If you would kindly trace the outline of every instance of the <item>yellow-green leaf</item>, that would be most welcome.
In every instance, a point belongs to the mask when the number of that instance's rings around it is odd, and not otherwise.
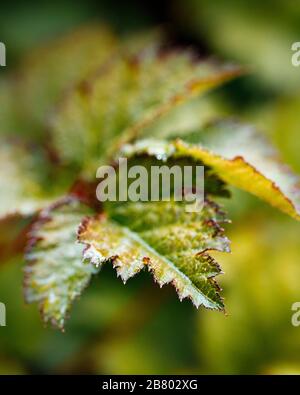
[[[270,145],[268,141],[251,126],[232,121],[221,121],[211,124],[202,130],[196,131],[185,136],[181,139],[166,141],[141,140],[131,145],[124,145],[123,154],[130,156],[144,153],[176,158],[183,157],[190,157],[208,166],[225,182],[247,191],[266,201],[270,204],[295,218],[300,219],[300,178],[292,172],[290,168],[281,162],[278,152]]]

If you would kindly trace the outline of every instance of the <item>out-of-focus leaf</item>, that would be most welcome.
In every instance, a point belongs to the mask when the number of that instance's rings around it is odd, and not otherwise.
[[[300,220],[300,180],[289,168],[280,161],[278,153],[266,140],[262,135],[258,134],[254,128],[250,126],[231,121],[221,121],[210,125],[204,129],[184,136],[184,140],[178,139],[169,142],[145,140],[138,141],[132,145],[125,145],[122,152],[130,156],[144,153],[176,158],[189,156],[208,166],[225,182],[247,191],[266,201],[270,204],[295,218]]]
[[[240,74],[241,70],[231,65],[219,66],[209,62],[199,62],[191,52],[185,51],[162,51],[155,40],[154,45],[148,45],[142,50],[123,54],[104,66],[98,74],[80,84],[64,102],[53,120],[54,143],[62,159],[67,162],[74,162],[88,169],[95,169],[95,163],[108,156],[106,151],[114,151],[115,145],[120,146],[122,142],[136,136],[142,128],[146,127],[167,113],[176,106],[199,94],[204,92]],[[119,136],[122,132],[121,140]]]
[[[249,120],[254,124],[266,131],[269,136],[273,139],[276,144],[276,146],[280,148],[280,152],[285,160],[292,164],[293,168],[299,172],[300,172],[300,159],[299,155],[300,149],[299,128],[300,120],[300,95],[297,96],[280,98],[265,105],[260,107],[255,111],[252,110],[249,116]]]
[[[1,121],[0,126],[0,132],[1,136],[9,132],[13,131],[14,127],[14,120],[13,122],[14,114],[14,105],[15,101],[14,101],[11,87],[13,83],[8,79],[0,79],[0,117]]]
[[[115,49],[117,44],[115,37],[107,27],[94,25],[81,28],[60,39],[54,40],[50,43],[32,52],[24,61],[20,68],[21,72],[15,87],[15,93],[18,97],[19,105],[23,113],[24,117],[30,124],[31,128],[44,126],[46,120],[63,91],[67,89],[82,78],[85,78],[104,62]]]
[[[213,278],[220,273],[221,269],[214,259],[207,252],[211,250],[229,251],[229,242],[219,224],[227,220],[224,215],[215,204],[207,201],[202,211],[195,213],[187,213],[183,204],[172,202],[130,203],[111,208],[109,216],[102,214],[85,220],[79,230],[79,241],[86,245],[83,256],[85,261],[91,262],[97,266],[101,266],[104,262],[111,261],[124,282],[146,267],[152,272],[155,280],[161,286],[170,283],[174,285],[181,300],[188,297],[196,307],[202,305],[210,309],[224,310],[223,302],[219,294],[219,289]]]
[[[177,13],[185,27],[201,37],[215,51],[242,64],[246,64],[253,69],[255,73],[268,88],[275,89],[280,93],[285,92],[298,92],[299,70],[291,64],[292,53],[291,48],[292,43],[298,41],[299,35],[299,9],[293,1],[277,0],[275,7],[272,1],[262,2],[258,0],[250,2],[245,1],[238,4],[235,0],[221,0],[214,2],[207,0],[191,0],[186,3],[177,2]]]
[[[52,325],[56,326],[63,329],[66,318],[72,303],[81,293],[88,284],[92,275],[98,271],[93,265],[83,265],[81,260],[82,252],[82,246],[77,243],[76,236],[76,231],[83,217],[91,213],[91,210],[77,200],[72,198],[66,198],[42,211],[33,226],[28,251],[26,255],[27,265],[25,268],[25,278],[24,282],[25,292],[25,298],[28,303],[38,302],[41,313],[45,322],[50,321]]]
[[[52,194],[49,190],[46,192],[43,187],[41,178],[39,173],[41,164],[46,172],[46,164],[39,163],[39,155],[35,151],[35,156],[22,144],[17,142],[13,144],[1,139],[0,154],[1,159],[0,182],[0,187],[1,191],[0,198],[0,219],[5,216],[14,214],[29,215],[48,204],[53,200]]]

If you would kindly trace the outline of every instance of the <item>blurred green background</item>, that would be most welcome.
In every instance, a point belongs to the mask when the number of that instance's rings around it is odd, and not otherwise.
[[[300,300],[300,224],[245,193],[233,189],[233,199],[223,202],[234,222],[228,228],[228,235],[232,241],[232,255],[218,254],[218,259],[226,274],[218,279],[223,287],[228,316],[202,309],[197,311],[188,300],[180,303],[171,285],[160,289],[146,273],[140,275],[124,286],[109,267],[105,268],[75,305],[65,333],[43,327],[36,306],[25,306],[22,295],[22,258],[2,259],[0,266],[0,300],[7,306],[7,327],[0,327],[0,373],[95,373],[118,374],[165,374],[300,373],[300,327],[292,327],[291,320],[293,303]],[[0,40],[7,45],[7,69],[1,68],[0,73],[5,73],[16,67],[23,54],[31,48],[80,24],[97,20],[104,21],[121,33],[154,27],[158,25],[164,26],[179,45],[195,45],[203,55],[237,62],[247,66],[252,73],[221,88],[203,99],[203,108],[209,113],[235,115],[258,126],[261,131],[269,136],[281,152],[283,159],[300,173],[300,69],[291,65],[291,43],[300,40],[300,3],[292,0],[242,1],[226,0],[214,2],[207,0],[161,1],[155,6],[153,2],[129,1],[120,2],[87,0],[74,2],[61,0],[49,2],[0,2]],[[21,224],[15,223],[9,236],[1,230],[0,247],[4,257],[9,256],[8,239],[14,239]]]

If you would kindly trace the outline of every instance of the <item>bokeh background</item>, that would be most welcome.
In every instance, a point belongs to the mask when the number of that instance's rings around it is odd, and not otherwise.
[[[17,232],[27,223],[16,222],[8,235],[2,228],[0,235],[1,262],[0,267],[0,301],[7,305],[7,327],[0,327],[0,373],[93,373],[116,374],[229,374],[300,373],[300,327],[292,327],[291,320],[293,303],[300,300],[300,224],[248,194],[232,189],[233,197],[224,203],[233,222],[228,228],[228,235],[232,241],[232,254],[216,256],[226,273],[218,279],[223,288],[228,315],[201,309],[197,311],[188,300],[180,303],[171,285],[160,290],[147,273],[141,274],[124,286],[109,266],[105,267],[74,307],[65,334],[43,327],[36,306],[25,306],[22,294],[22,261],[20,257],[10,259],[10,239],[18,246]],[[203,56],[213,56],[222,60],[232,60],[249,67],[251,73],[217,90],[203,99],[203,110],[209,114],[237,115],[241,119],[253,123],[272,140],[281,152],[284,159],[300,174],[300,69],[291,65],[291,43],[300,40],[300,3],[292,0],[213,1],[207,0],[162,1],[158,3],[137,1],[70,1],[34,2],[0,2],[0,40],[7,45],[7,68],[1,68],[0,73],[6,73],[17,66],[22,56],[32,48],[81,24],[100,20],[110,24],[120,34],[162,25],[179,45],[196,46]]]

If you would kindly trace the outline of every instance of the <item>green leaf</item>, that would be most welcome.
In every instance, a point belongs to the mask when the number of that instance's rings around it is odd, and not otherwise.
[[[213,278],[220,273],[221,269],[208,252],[212,250],[229,251],[229,241],[225,236],[220,224],[226,221],[225,216],[214,203],[206,201],[202,211],[195,213],[186,213],[184,204],[172,202],[126,203],[119,206],[112,206],[109,215],[103,214],[85,220],[80,227],[78,234],[78,240],[86,246],[83,256],[85,261],[91,262],[98,267],[104,263],[111,261],[124,282],[146,267],[151,271],[156,282],[161,286],[165,284],[172,283],[176,289],[180,299],[190,298],[196,307],[202,305],[208,308],[220,310],[224,309],[223,301],[219,294],[219,288]]]
[[[25,294],[25,298],[28,303],[37,302],[44,320],[63,330],[68,313],[73,302],[81,293],[88,284],[92,276],[98,270],[92,265],[83,265],[81,260],[82,250],[82,246],[77,243],[76,236],[76,231],[83,217],[91,213],[91,210],[77,200],[68,197],[45,209],[41,212],[37,220],[34,224],[30,236],[28,251],[26,255],[27,264],[25,268],[25,278],[24,282]]]
[[[15,94],[19,99],[19,108],[22,112],[24,121],[28,123],[28,132],[32,134],[33,128],[38,134],[43,131],[50,115],[61,96],[68,89],[69,89],[81,79],[85,78],[96,70],[111,54],[116,49],[117,41],[113,34],[107,27],[103,26],[92,25],[83,27],[32,51],[24,60],[20,68],[20,77],[15,85]]]
[[[183,136],[182,139],[176,139],[168,141],[142,140],[130,145],[124,145],[122,154],[128,156],[145,153],[150,155],[175,158],[190,157],[211,168],[217,176],[225,182],[252,193],[277,208],[295,218],[300,220],[300,179],[289,168],[281,162],[278,152],[270,145],[268,141],[251,126],[232,121],[220,121],[209,125],[205,128]]]
[[[47,164],[41,160],[38,150],[35,151],[35,155],[21,143],[11,143],[6,140],[1,140],[0,151],[1,162],[0,177],[0,187],[1,191],[0,198],[0,219],[6,216],[14,214],[30,215],[54,200],[54,194],[48,189],[44,188],[43,181],[39,172],[42,165],[46,174]]]
[[[64,161],[68,163],[75,163],[93,172],[98,166],[100,161],[110,156],[123,142],[133,138],[144,128],[150,125],[177,106],[197,95],[202,94],[208,90],[240,74],[241,70],[231,65],[219,66],[207,61],[196,61],[194,54],[187,51],[162,51],[162,45],[157,45],[157,39],[154,43],[146,45],[143,50],[129,51],[124,50],[90,79],[83,81],[69,96],[62,104],[52,122],[55,147]]]

